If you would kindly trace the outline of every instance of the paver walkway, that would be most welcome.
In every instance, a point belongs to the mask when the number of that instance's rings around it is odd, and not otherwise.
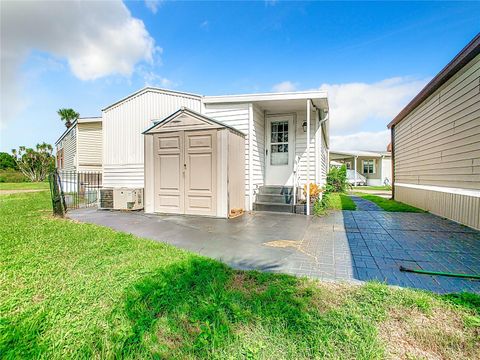
[[[122,212],[100,211],[90,208],[71,211],[69,216],[76,220],[108,226],[114,229],[163,242],[223,261],[236,268],[280,272],[328,280],[356,281],[377,280],[393,285],[431,290],[440,293],[466,291],[480,293],[480,281],[400,272],[400,266],[458,273],[480,274],[480,232],[427,213],[396,213],[374,210],[370,205],[361,203],[369,210],[337,211],[322,217],[308,217],[300,215],[259,212],[230,220],[188,216],[146,215],[140,212]]]
[[[383,211],[383,209],[376,204],[370,201],[354,195],[349,195],[349,197],[353,200],[356,205],[356,210],[365,211]]]

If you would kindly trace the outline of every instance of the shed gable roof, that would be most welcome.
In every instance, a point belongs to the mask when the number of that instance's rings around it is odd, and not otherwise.
[[[245,134],[238,130],[194,111],[185,107],[183,107],[178,110],[161,121],[156,122],[149,128],[144,131],[143,134],[149,134],[167,131],[188,130],[208,129],[223,128],[228,128],[244,136]]]

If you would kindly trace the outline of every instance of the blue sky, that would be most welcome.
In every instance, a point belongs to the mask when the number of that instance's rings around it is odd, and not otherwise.
[[[100,115],[101,108],[147,85],[157,86],[208,95],[317,89],[322,88],[330,93],[332,147],[382,150],[388,140],[386,125],[411,98],[480,31],[480,3],[443,2],[389,3],[264,2],[169,2],[165,1],[38,3],[2,1],[2,78],[0,151],[7,151],[20,145],[32,146],[43,141],[53,144],[64,128],[55,112],[60,107],[72,107],[83,116]]]

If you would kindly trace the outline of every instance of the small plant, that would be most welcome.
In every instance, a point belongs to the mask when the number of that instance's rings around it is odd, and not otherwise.
[[[319,198],[323,190],[322,189],[320,186],[314,183],[310,183],[309,188],[309,193],[310,201],[311,203],[315,203]],[[303,190],[305,197],[307,194],[307,184],[305,184]]]

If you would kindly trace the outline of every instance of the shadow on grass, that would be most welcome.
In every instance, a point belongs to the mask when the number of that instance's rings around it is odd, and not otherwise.
[[[319,301],[320,297],[328,298],[328,290],[319,288],[310,282],[285,275],[235,271],[216,261],[199,258],[195,258],[161,271],[138,283],[127,292],[124,310],[132,326],[130,336],[123,342],[120,357],[156,356],[161,358],[204,357],[244,357],[248,358],[263,353],[262,357],[274,356],[276,351],[285,357],[308,358],[317,356],[330,357],[334,354],[344,354],[348,357],[356,357],[360,354],[375,359],[380,352],[376,337],[376,330],[367,316],[360,316],[358,304],[352,309],[342,306],[338,307]],[[335,303],[341,303],[344,299],[336,299]]]

